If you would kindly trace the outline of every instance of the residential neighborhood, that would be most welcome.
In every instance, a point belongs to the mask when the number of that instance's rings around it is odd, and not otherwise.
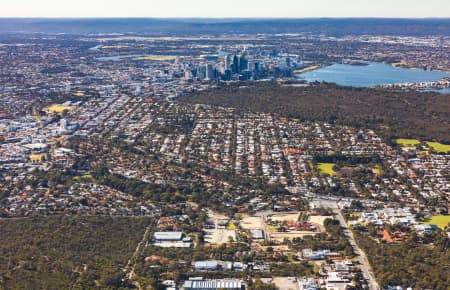
[[[450,159],[447,93],[450,82],[450,36],[413,34],[296,32],[274,33],[240,33],[255,23],[250,23],[231,31],[179,34],[121,32],[99,33],[4,33],[0,30],[0,235],[5,239],[0,241],[0,289],[137,289],[196,290],[441,289],[447,282],[450,235]],[[370,86],[309,78],[308,74],[319,74],[338,67],[348,71],[382,68],[389,72],[431,75],[433,80],[381,82]],[[203,23],[196,28],[213,27],[213,23]]]

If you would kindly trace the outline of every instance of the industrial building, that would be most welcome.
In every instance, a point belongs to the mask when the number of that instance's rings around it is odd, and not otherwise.
[[[178,241],[182,240],[183,234],[182,232],[155,232],[154,235],[154,239],[157,241]]]
[[[169,247],[182,248],[186,248],[191,246],[191,238],[189,237],[184,237],[184,236],[183,232],[175,232],[170,231],[166,232],[155,232],[154,235],[154,240],[153,245],[166,248]]]
[[[220,261],[211,260],[209,261],[196,261],[194,264],[194,269],[197,271],[211,271],[218,270],[221,266],[219,262]]]
[[[230,279],[222,279],[220,280],[193,280],[185,281],[183,285],[182,289],[187,290],[208,290],[216,289],[239,290],[245,290],[245,285],[240,280]]]

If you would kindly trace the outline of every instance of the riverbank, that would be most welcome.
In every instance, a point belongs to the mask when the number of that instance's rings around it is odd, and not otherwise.
[[[387,63],[389,64],[393,67],[396,68],[400,68],[418,70],[431,71],[445,73],[450,74],[450,70],[434,69],[426,69],[411,65],[404,61],[400,61],[400,62]]]
[[[306,68],[295,70],[292,72],[295,74],[300,74],[311,71],[321,68],[323,66],[317,65],[313,65],[315,66],[304,67]]]

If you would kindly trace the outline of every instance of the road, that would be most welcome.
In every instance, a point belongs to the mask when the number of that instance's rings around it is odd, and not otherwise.
[[[123,270],[125,273],[128,279],[135,285],[137,289],[141,290],[143,289],[140,284],[139,281],[135,280],[135,272],[134,270],[137,262],[141,254],[145,248],[145,245],[149,238],[150,234],[151,225],[148,225],[145,231],[142,239],[138,244],[132,256],[128,261],[127,264]]]
[[[314,197],[312,201],[317,207],[331,208],[335,214],[341,225],[343,229],[345,237],[349,240],[354,252],[357,256],[364,279],[368,281],[369,289],[372,290],[379,290],[380,288],[374,276],[369,262],[366,255],[360,248],[356,242],[352,231],[348,229],[344,218],[338,205],[337,200],[333,200],[329,198]],[[274,212],[268,211],[258,213],[262,216],[262,226],[267,232],[267,226],[265,222],[264,222],[268,215]]]
[[[341,225],[343,229],[345,235],[349,241],[352,247],[354,252],[357,256],[361,267],[362,274],[366,281],[368,281],[369,289],[374,290],[379,290],[380,288],[374,276],[366,255],[360,248],[357,243],[351,230],[348,229],[345,222],[340,209],[336,207],[333,210]]]
[[[380,288],[374,276],[369,262],[365,253],[360,248],[356,242],[352,231],[348,229],[347,225],[336,200],[324,197],[315,197],[311,200],[316,206],[320,207],[331,208],[335,214],[341,225],[343,229],[344,233],[346,237],[349,241],[352,247],[354,252],[357,256],[364,279],[368,281],[369,289],[374,290],[379,290]]]

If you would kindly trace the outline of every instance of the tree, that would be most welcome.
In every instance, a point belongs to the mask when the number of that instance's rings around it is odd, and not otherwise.
[[[364,207],[361,201],[357,200],[352,200],[350,207],[350,208],[354,209],[358,211],[360,211],[364,209]]]
[[[248,290],[277,290],[278,288],[272,283],[269,284],[265,283],[262,282],[261,279],[257,278],[256,280],[251,283],[248,284]]]

